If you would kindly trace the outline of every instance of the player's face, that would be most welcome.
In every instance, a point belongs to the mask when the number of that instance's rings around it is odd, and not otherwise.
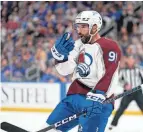
[[[81,39],[81,41],[85,44],[86,42],[87,44],[90,39],[91,35],[89,35],[89,25],[87,24],[76,24],[76,27],[75,27],[79,36]]]

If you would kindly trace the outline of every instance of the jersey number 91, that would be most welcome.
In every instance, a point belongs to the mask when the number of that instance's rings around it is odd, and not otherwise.
[[[113,51],[110,51],[108,54],[108,58],[109,56],[108,61],[112,62],[115,61],[116,63],[117,57],[117,53]]]

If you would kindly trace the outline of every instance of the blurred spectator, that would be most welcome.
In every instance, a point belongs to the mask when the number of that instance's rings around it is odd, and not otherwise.
[[[1,64],[1,79],[3,82],[11,80],[10,79],[10,67],[9,67],[7,59],[2,59]]]
[[[55,76],[52,75],[52,68],[48,68],[44,71],[46,72],[43,72],[43,73],[40,80],[42,82],[59,82],[59,79]]]
[[[22,66],[26,68],[27,68],[31,67],[33,62],[34,62],[34,57],[31,52],[27,50],[28,51],[25,51],[22,55]]]
[[[19,60],[21,59],[16,59],[13,65],[12,74],[12,81],[25,81],[25,70],[24,66],[23,66],[21,61]]]
[[[35,57],[37,63],[42,71],[45,71],[46,67],[46,59],[47,61],[46,53],[42,47],[42,46],[39,42],[39,45],[36,52]]]

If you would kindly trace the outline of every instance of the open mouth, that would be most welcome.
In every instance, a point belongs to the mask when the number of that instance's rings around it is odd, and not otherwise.
[[[82,40],[84,37],[83,35],[79,35],[79,36]]]

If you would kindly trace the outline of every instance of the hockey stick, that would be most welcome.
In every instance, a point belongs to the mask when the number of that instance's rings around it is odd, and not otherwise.
[[[81,112],[68,117],[60,121],[55,123],[55,124],[49,126],[38,131],[36,132],[45,132],[52,129],[56,128],[65,124],[73,120],[78,118],[82,115],[86,115],[87,110],[88,109],[84,110]],[[141,85],[132,89],[117,95],[118,96],[116,96],[105,101],[103,102],[106,103],[110,103],[122,97],[126,96],[135,92],[142,89],[143,91],[143,84],[141,84]],[[2,122],[1,125],[1,129],[6,131],[9,132],[29,132],[25,130],[12,124],[6,122]]]
[[[36,132],[45,132],[49,130],[54,129],[67,123],[73,120],[78,118],[82,115],[86,115],[87,111],[87,110],[88,109],[84,110],[81,112],[68,117],[60,121],[55,123],[55,124],[49,126],[38,131]],[[122,97],[126,96],[135,92],[139,90],[143,89],[143,84],[141,84],[141,85],[132,89],[117,95],[118,96],[116,96],[105,101],[102,103],[110,103]]]

